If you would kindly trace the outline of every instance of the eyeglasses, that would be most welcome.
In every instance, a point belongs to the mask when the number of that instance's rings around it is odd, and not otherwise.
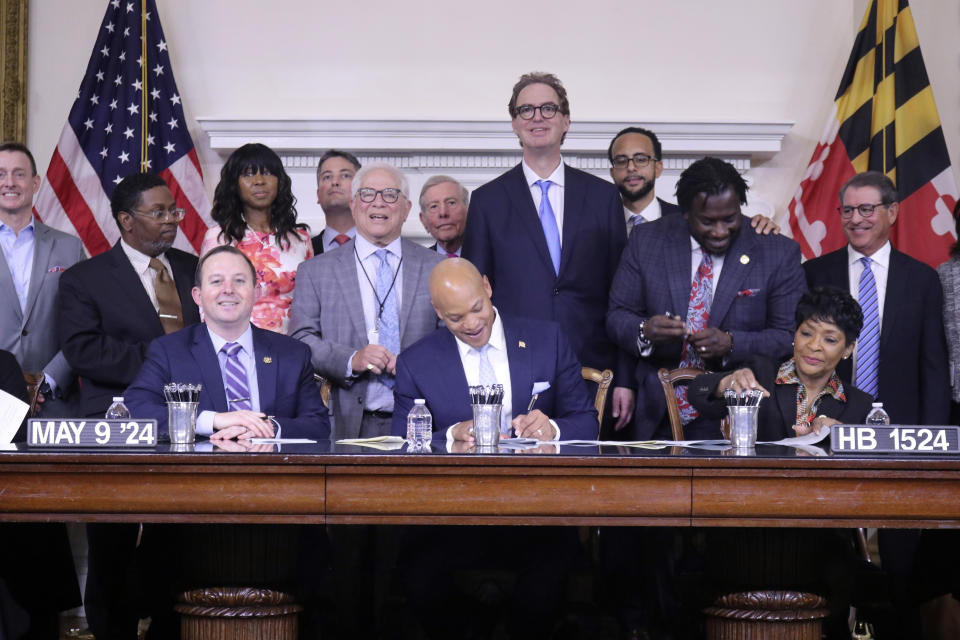
[[[391,204],[397,202],[401,194],[400,189],[390,188],[379,190],[371,188],[361,188],[357,190],[357,196],[363,203],[371,203],[375,201],[378,194],[380,195],[384,203]]]
[[[647,154],[637,153],[632,156],[620,155],[613,157],[612,162],[613,167],[619,169],[625,169],[631,161],[632,161],[637,168],[642,168],[647,166],[655,159]]]
[[[526,104],[516,107],[516,113],[521,119],[528,120],[533,119],[536,111],[539,110],[541,115],[544,119],[552,119],[559,112],[560,108],[556,103],[546,103],[538,106]]]
[[[854,211],[858,211],[861,217],[868,218],[873,216],[877,207],[886,207],[890,205],[886,203],[878,203],[876,204],[861,204],[857,206],[846,206],[838,207],[837,210],[840,214],[842,218],[849,218],[853,216]]]
[[[168,210],[160,209],[145,212],[131,209],[132,213],[146,217],[158,222],[172,219],[174,221],[178,222],[184,219],[186,212],[186,210],[182,208],[173,208]]]

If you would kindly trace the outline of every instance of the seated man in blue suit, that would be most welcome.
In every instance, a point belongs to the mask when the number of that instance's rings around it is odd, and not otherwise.
[[[429,286],[433,307],[446,326],[405,349],[398,357],[392,433],[405,434],[405,417],[415,398],[424,398],[432,414],[435,429],[446,432],[462,446],[471,442],[472,411],[467,387],[491,376],[505,387],[503,428],[509,424],[518,436],[541,439],[596,439],[599,422],[580,372],[581,366],[556,323],[503,316],[492,305],[490,284],[467,259],[451,258],[436,265],[430,273]],[[399,567],[408,600],[429,638],[471,637],[475,625],[495,626],[497,618],[491,615],[465,616],[463,611],[478,611],[475,604],[458,597],[452,576],[457,569],[504,568],[518,572],[513,595],[505,603],[510,638],[545,637],[551,629],[565,589],[567,572],[577,544],[575,529],[567,527],[545,528],[515,527],[410,527],[405,530]],[[527,411],[535,385],[539,394],[532,410]],[[480,361],[485,356],[490,366],[482,374]],[[536,552],[509,553],[510,549]]]
[[[432,304],[438,316],[448,327],[425,337],[400,354],[397,363],[397,381],[392,429],[393,434],[405,435],[407,414],[416,398],[423,398],[433,417],[434,430],[446,430],[453,440],[473,442],[472,415],[468,386],[495,382],[504,385],[503,431],[508,423],[516,436],[548,441],[559,439],[596,439],[598,432],[597,416],[581,374],[581,367],[559,326],[551,322],[501,316],[491,303],[492,290],[487,279],[466,259],[453,258],[440,263],[431,270],[429,285]],[[532,409],[527,409],[536,388],[538,395]]]
[[[331,434],[328,415],[314,380],[309,348],[297,340],[252,326],[250,320],[256,284],[256,272],[248,259],[235,247],[223,246],[209,251],[199,262],[192,295],[204,313],[205,324],[197,324],[157,339],[151,343],[141,370],[124,395],[132,416],[157,419],[159,434],[166,434],[167,413],[162,387],[169,382],[202,383],[196,433],[215,439],[224,439],[279,436],[325,439]]]

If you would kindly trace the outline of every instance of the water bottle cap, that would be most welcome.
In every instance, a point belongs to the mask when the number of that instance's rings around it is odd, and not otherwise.
[[[425,405],[425,399],[415,399],[415,405]]]
[[[871,404],[873,408],[882,408],[883,404],[882,402],[875,402]]]
[[[113,397],[113,402],[124,402],[124,397],[120,396],[116,397]]]

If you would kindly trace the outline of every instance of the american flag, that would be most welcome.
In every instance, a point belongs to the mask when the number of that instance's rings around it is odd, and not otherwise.
[[[169,185],[178,205],[186,210],[174,247],[198,253],[205,231],[214,224],[209,216],[210,204],[203,187],[200,164],[186,125],[181,97],[174,81],[169,49],[159,19],[154,0],[110,0],[88,66],[34,206],[35,215],[49,225],[80,237],[91,256],[107,250],[119,239],[119,230],[112,216],[109,199],[116,184],[128,175],[142,170],[160,175]]]

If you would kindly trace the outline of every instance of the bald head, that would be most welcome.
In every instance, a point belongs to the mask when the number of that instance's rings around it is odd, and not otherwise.
[[[458,339],[472,347],[479,348],[488,342],[495,317],[495,313],[490,299],[492,291],[488,281],[469,261],[461,258],[450,258],[438,263],[430,273],[429,286],[432,303],[438,316]]]

